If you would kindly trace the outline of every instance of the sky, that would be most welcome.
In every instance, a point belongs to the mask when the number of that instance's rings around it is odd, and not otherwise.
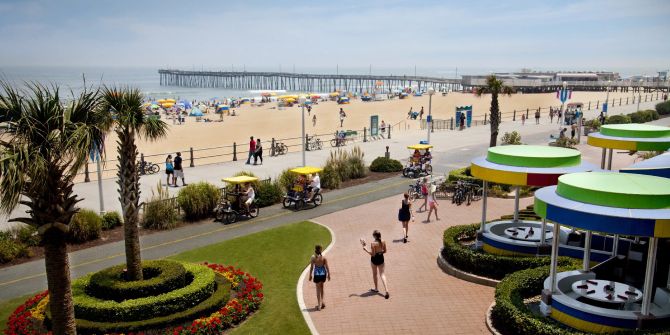
[[[60,1],[0,0],[0,36],[3,46],[0,52],[0,66],[55,66],[78,67],[86,66],[195,68],[275,69],[346,68],[406,68],[479,69],[575,69],[606,70],[622,68],[640,68],[648,71],[670,69],[670,0],[569,0],[447,1],[344,0],[330,1],[180,1],[106,0]]]

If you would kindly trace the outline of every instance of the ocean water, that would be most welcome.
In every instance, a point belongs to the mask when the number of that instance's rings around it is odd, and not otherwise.
[[[45,84],[58,84],[62,90],[71,90],[77,94],[84,86],[84,78],[86,85],[96,87],[101,84],[110,85],[129,85],[140,89],[147,97],[155,99],[165,98],[206,100],[214,98],[219,99],[226,97],[250,97],[258,95],[258,91],[242,91],[217,88],[191,88],[171,86],[161,86],[159,81],[158,68],[88,67],[13,67],[0,65],[0,79],[9,82],[13,85],[21,86],[26,82],[39,82]],[[342,67],[338,66],[311,68],[290,66],[264,67],[245,67],[232,65],[226,68],[206,68],[186,67],[178,68],[185,70],[240,71],[269,71],[326,74],[368,74],[391,75],[413,75],[430,76],[446,78],[457,78],[464,74],[484,74],[496,72],[520,71],[516,68],[460,68],[455,67],[425,68],[411,66],[394,68],[378,68],[373,66],[363,67]],[[624,77],[640,74],[655,74],[656,69],[632,68],[608,69],[608,71],[617,71]],[[538,70],[552,70],[539,68]],[[573,69],[577,70],[590,70],[588,69]]]

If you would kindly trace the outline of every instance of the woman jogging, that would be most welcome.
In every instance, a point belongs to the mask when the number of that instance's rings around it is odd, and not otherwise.
[[[316,309],[319,310],[326,307],[324,300],[324,284],[326,280],[330,281],[330,271],[328,265],[327,259],[322,256],[322,245],[315,245],[315,254],[311,256],[310,264],[309,277],[309,281],[313,280],[316,285],[317,300],[317,304]]]
[[[381,233],[376,230],[373,233],[374,241],[370,243],[370,252],[366,248],[366,244],[365,240],[361,239],[361,243],[365,252],[371,256],[371,264],[374,284],[375,288],[370,290],[371,292],[378,293],[378,274],[381,279],[384,286],[385,293],[384,298],[389,299],[390,295],[388,291],[385,273],[384,272],[385,267],[384,262],[384,255],[387,251],[385,242],[381,238]]]

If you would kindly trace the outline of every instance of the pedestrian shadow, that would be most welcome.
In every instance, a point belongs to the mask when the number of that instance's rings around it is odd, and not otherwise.
[[[391,241],[394,243],[400,243],[404,242],[404,239],[400,238],[402,239],[395,239]]]
[[[319,311],[315,305],[314,307],[309,308],[305,308],[301,310],[304,312],[315,312]]]
[[[364,298],[376,296],[383,296],[380,292],[376,292],[368,290],[364,293],[360,294],[353,293],[348,296],[351,297],[357,297]]]

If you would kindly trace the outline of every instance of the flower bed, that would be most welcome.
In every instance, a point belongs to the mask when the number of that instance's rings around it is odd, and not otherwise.
[[[233,267],[216,264],[205,264],[206,266],[225,278],[230,284],[230,297],[224,305],[208,315],[183,323],[172,324],[161,329],[147,331],[151,332],[178,334],[198,334],[202,335],[211,334],[219,334],[223,331],[241,322],[259,308],[263,299],[262,284],[249,274]],[[45,291],[28,300],[10,315],[5,332],[6,335],[49,334],[44,324],[44,318],[47,313],[48,299],[48,292]]]

